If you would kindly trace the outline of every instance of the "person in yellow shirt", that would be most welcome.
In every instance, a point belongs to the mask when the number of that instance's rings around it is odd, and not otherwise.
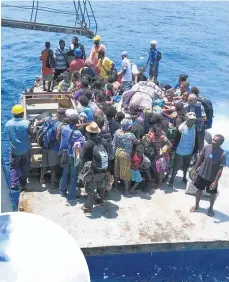
[[[102,79],[103,78],[106,82],[108,78],[115,66],[113,62],[107,57],[105,57],[105,52],[102,50],[101,49],[98,53],[98,60],[99,58],[96,68],[96,70]]]
[[[96,35],[93,39],[94,45],[91,50],[89,58],[92,62],[95,68],[96,64],[97,66],[98,60],[98,52],[101,50],[103,50],[105,54],[106,53],[106,49],[104,45],[100,43],[101,39],[102,38],[98,35]]]

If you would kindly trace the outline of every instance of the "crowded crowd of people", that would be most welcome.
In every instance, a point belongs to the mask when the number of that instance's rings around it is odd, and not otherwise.
[[[66,197],[69,202],[76,201],[81,195],[82,188],[86,190],[87,200],[82,209],[86,212],[92,212],[94,204],[103,204],[106,198],[106,193],[112,189],[118,189],[118,183],[122,184],[124,195],[135,194],[140,188],[146,193],[152,189],[160,188],[163,182],[168,182],[168,186],[172,189],[178,170],[183,169],[183,183],[187,183],[187,172],[195,181],[195,185],[197,189],[195,206],[190,211],[194,212],[198,210],[202,191],[206,189],[210,196],[210,206],[208,212],[210,216],[214,215],[213,207],[216,197],[218,184],[223,168],[226,164],[226,155],[221,146],[224,141],[224,137],[218,133],[212,139],[206,130],[212,127],[213,109],[211,102],[200,95],[200,90],[196,87],[190,87],[187,75],[180,75],[178,82],[175,86],[160,84],[157,79],[161,54],[156,48],[157,42],[152,40],[147,65],[150,63],[148,79],[145,73],[145,66],[140,66],[138,70],[133,71],[133,62],[129,59],[126,51],[121,51],[122,65],[121,70],[117,70],[113,61],[107,57],[107,51],[100,38],[97,34],[94,38],[94,44],[88,58],[84,47],[79,41],[77,37],[73,37],[71,46],[67,49],[63,40],[59,40],[59,46],[53,53],[50,42],[45,42],[45,49],[41,52],[43,90],[49,92],[57,90],[64,99],[71,96],[77,105],[75,109],[59,108],[55,115],[49,114],[36,119],[34,123],[24,119],[24,107],[18,104],[12,108],[13,119],[7,122],[6,129],[10,137],[11,147],[11,189],[18,190],[25,190],[30,166],[31,139],[35,139],[42,149],[42,156],[40,180],[41,186],[47,181],[45,172],[50,171],[52,189],[59,189],[60,196]],[[151,108],[144,108],[136,106],[125,109],[122,105],[122,99],[134,85],[145,85],[151,82],[159,94],[153,97]],[[208,144],[203,146],[206,138]],[[118,111],[118,101],[121,106]]]

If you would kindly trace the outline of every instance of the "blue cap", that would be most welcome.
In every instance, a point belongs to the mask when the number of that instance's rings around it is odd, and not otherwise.
[[[74,55],[76,58],[80,58],[82,56],[82,52],[80,48],[76,48],[74,51]]]

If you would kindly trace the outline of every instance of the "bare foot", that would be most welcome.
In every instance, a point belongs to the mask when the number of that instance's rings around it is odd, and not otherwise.
[[[200,207],[193,206],[190,210],[190,212],[197,212],[197,211],[199,208]]]
[[[207,215],[211,217],[213,217],[215,214],[216,213],[212,210],[214,209],[208,209]]]

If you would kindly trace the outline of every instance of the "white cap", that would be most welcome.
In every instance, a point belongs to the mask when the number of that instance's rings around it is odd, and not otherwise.
[[[75,115],[78,115],[78,112],[76,110],[72,109],[67,109],[65,113],[65,116],[68,117]]]
[[[155,40],[153,40],[149,42],[152,44],[157,45],[158,42]]]
[[[127,51],[122,51],[121,55],[124,56],[128,56],[128,55]]]

